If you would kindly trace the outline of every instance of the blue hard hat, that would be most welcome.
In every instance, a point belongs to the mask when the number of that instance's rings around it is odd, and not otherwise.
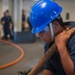
[[[32,8],[30,12],[30,20],[32,27],[33,25],[32,33],[35,33],[33,34],[41,32],[46,26],[47,25],[57,17],[58,17],[58,16],[61,12],[62,11],[62,7],[60,6],[55,2],[51,0],[41,0],[37,2]]]

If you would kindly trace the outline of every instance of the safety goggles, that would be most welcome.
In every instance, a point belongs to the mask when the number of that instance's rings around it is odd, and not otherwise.
[[[49,26],[46,26],[44,29],[44,31],[48,32],[49,30]]]
[[[46,26],[43,30],[44,31],[39,32],[42,33],[47,33],[50,29],[52,40],[54,39],[54,35],[52,23],[50,23],[50,24]]]
[[[47,33],[49,30],[49,26],[48,25],[39,33]]]

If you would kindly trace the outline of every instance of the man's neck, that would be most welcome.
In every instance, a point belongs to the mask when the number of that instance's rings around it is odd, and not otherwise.
[[[65,27],[61,27],[60,25],[58,32],[56,32],[55,36],[62,32],[64,29],[65,31]]]

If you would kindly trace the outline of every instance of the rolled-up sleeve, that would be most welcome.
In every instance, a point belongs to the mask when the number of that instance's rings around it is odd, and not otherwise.
[[[44,70],[49,70],[53,72],[54,74],[55,72],[55,70],[50,62],[51,61],[47,61],[47,62],[44,66]]]
[[[74,65],[74,73],[75,71],[75,35],[73,35],[70,41],[70,45],[69,43],[70,49],[70,55],[73,61]]]

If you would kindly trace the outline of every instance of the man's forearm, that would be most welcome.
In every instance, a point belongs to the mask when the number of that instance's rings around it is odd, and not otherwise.
[[[66,74],[67,75],[75,75],[74,68],[74,64],[67,49],[66,46],[61,46],[63,47],[58,47],[58,50],[60,57],[63,68]]]
[[[3,22],[2,20],[2,24],[5,24],[4,20]]]
[[[44,70],[42,74],[43,75],[56,75],[54,73],[49,70]]]

